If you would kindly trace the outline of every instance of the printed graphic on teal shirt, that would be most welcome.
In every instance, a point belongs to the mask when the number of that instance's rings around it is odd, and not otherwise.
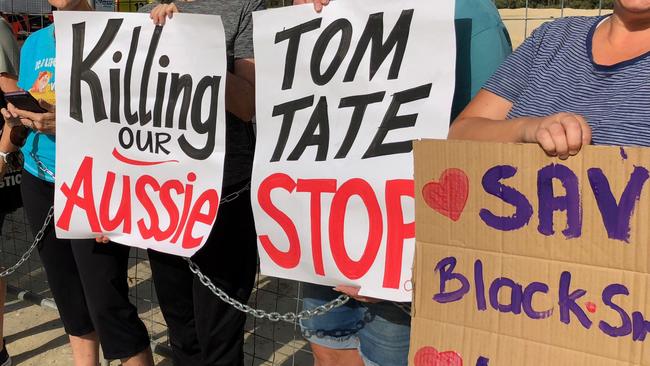
[[[21,50],[20,72],[18,84],[20,88],[28,91],[37,99],[41,99],[55,105],[55,51],[54,26],[49,26],[31,35],[26,41]],[[49,182],[54,182],[53,178],[43,172],[39,167],[32,154],[51,171],[55,173],[55,136],[40,133],[30,132],[22,151],[25,157],[25,170],[33,175]]]

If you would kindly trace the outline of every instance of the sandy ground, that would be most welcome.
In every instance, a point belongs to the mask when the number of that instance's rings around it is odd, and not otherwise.
[[[56,312],[18,300],[13,300],[6,305],[5,326],[5,338],[8,343],[7,347],[16,365],[71,365],[72,361],[70,349],[67,345],[67,340]]]
[[[38,306],[26,301],[19,300],[9,293],[5,310],[5,324],[4,335],[7,342],[7,348],[15,365],[72,365],[72,356],[67,337],[64,331],[56,310],[46,307]],[[143,305],[144,301],[137,301],[141,315],[153,335],[157,329],[159,333],[157,340],[165,343],[164,323],[157,307],[151,307],[147,310]],[[27,277],[32,284],[40,284],[43,280],[40,271],[31,271],[18,276],[21,287],[26,289]],[[131,268],[130,276],[132,287],[132,292],[137,288],[139,280],[148,267],[142,264]],[[163,366],[171,366],[172,362],[157,354],[155,357],[156,365]],[[47,298],[49,293],[39,290],[37,285],[33,292],[44,294]],[[10,280],[10,285],[16,282]],[[112,362],[116,366],[119,362]],[[143,298],[148,296],[140,294]]]

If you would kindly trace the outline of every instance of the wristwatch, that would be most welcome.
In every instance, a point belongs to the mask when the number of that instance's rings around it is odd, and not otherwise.
[[[20,151],[11,152],[7,153],[7,152],[0,151],[0,157],[4,162],[6,164],[11,168],[15,170],[22,168],[23,163],[22,154]]]

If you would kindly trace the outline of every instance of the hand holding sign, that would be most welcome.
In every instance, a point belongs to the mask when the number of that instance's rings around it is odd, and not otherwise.
[[[591,141],[591,129],[584,118],[579,115],[571,113],[560,113],[545,117],[535,118],[535,124],[525,124],[523,142],[536,142],[544,149],[549,156],[557,156],[561,159],[566,159],[570,156],[576,155],[584,145],[588,145]]]
[[[174,13],[180,12],[175,4],[171,3],[172,4],[159,4],[151,11],[150,16],[156,26],[157,25],[164,26],[167,18],[172,19]]]
[[[360,288],[352,286],[347,286],[341,285],[334,288],[334,290],[343,293],[356,300],[361,302],[372,303],[377,303],[383,300],[370,297],[363,296],[359,294]]]
[[[324,6],[326,6],[329,4],[330,0],[294,0],[293,5],[299,5],[304,4],[313,3],[315,11],[319,13],[323,10]]]

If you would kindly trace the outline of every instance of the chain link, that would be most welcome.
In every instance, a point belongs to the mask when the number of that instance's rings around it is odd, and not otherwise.
[[[283,321],[293,323],[299,320],[306,320],[326,313],[347,303],[350,298],[346,295],[342,295],[330,302],[312,309],[302,311],[298,313],[289,312],[285,314],[281,314],[277,312],[269,312],[259,309],[255,309],[231,297],[221,289],[215,286],[213,282],[208,277],[203,274],[197,264],[188,258],[185,258],[189,266],[191,272],[195,274],[203,285],[208,288],[211,292],[224,302],[238,310],[259,319],[267,319],[273,322]]]
[[[259,309],[255,309],[229,296],[226,292],[215,286],[213,282],[201,272],[199,267],[187,257],[186,260],[192,273],[198,277],[201,283],[205,286],[215,295],[224,302],[232,306],[237,310],[259,319],[267,319],[273,322],[283,321],[293,323],[299,320],[307,320],[326,313],[347,303],[350,298],[346,295],[342,295],[330,302],[312,309],[302,311],[298,313],[289,312],[285,314],[281,314],[277,312],[269,312]],[[9,276],[17,270],[20,266],[26,262],[34,250],[45,235],[45,231],[49,225],[54,215],[54,206],[52,206],[49,211],[43,226],[36,236],[33,243],[27,251],[15,265],[0,273],[0,278]],[[250,182],[241,189],[226,196],[221,199],[220,204],[226,204],[234,201],[251,188]],[[37,164],[39,169],[54,179],[55,177],[54,173],[43,164],[32,151],[31,156]]]
[[[229,203],[235,200],[241,196],[241,194],[251,189],[251,183],[249,182],[248,184],[238,191],[232,193],[221,199],[220,204],[224,204]]]
[[[16,264],[1,272],[0,273],[0,278],[7,277],[12,274],[28,260],[34,250],[43,238],[48,227],[52,220],[54,216],[54,205],[49,210],[46,218],[40,230],[34,238],[33,242],[29,248],[22,256]]]
[[[195,274],[203,285],[222,301],[230,305],[239,311],[253,316],[259,319],[267,319],[273,322],[283,321],[293,323],[299,320],[306,320],[326,313],[345,304],[349,301],[349,297],[345,295],[341,295],[336,299],[328,303],[309,310],[304,310],[296,314],[292,312],[281,314],[277,312],[269,312],[259,309],[255,309],[231,297],[223,290],[215,286],[211,280],[201,272],[200,267],[188,258],[185,258],[189,266],[191,272]],[[249,183],[240,190],[229,195],[223,198],[220,203],[224,204],[232,202],[238,198],[242,193],[250,189],[251,184]]]
[[[12,266],[0,272],[0,278],[4,278],[9,276],[14,273],[19,268],[29,259],[34,250],[38,245],[45,235],[45,233],[54,216],[54,206],[51,206],[46,217],[44,222],[41,228],[34,238],[33,242],[26,252],[23,254],[18,262]],[[53,172],[47,168],[47,166],[40,161],[32,151],[30,154],[38,166],[39,170],[50,176],[54,180],[55,176]]]
[[[46,174],[54,180],[55,178],[55,174],[37,157],[33,151],[31,152],[30,153],[30,157],[31,156],[38,166],[39,170],[40,170]]]

